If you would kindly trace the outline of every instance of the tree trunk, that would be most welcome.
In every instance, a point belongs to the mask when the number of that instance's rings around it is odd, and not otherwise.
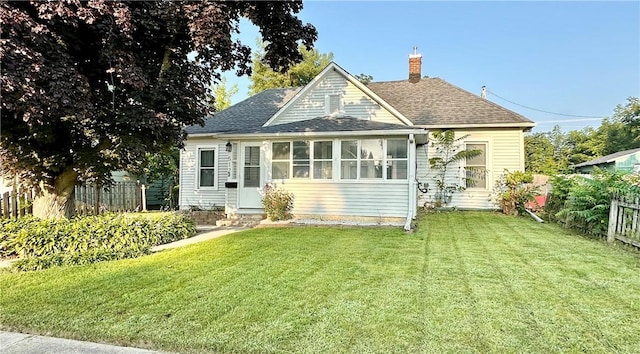
[[[53,186],[46,186],[41,181],[40,188],[40,192],[33,202],[33,215],[40,218],[71,218],[75,213],[75,187],[78,175],[73,169],[69,168],[55,179]]]

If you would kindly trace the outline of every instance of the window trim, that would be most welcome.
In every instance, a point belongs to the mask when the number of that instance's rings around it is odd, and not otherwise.
[[[344,104],[343,95],[340,93],[333,93],[331,94],[326,94],[325,97],[325,104],[324,106],[325,114],[329,116],[334,116],[342,114],[344,114]],[[331,97],[338,97],[339,104],[338,105],[338,111],[336,112],[330,112],[330,107]]]
[[[463,160],[463,168],[461,172],[461,178],[463,178],[463,184],[467,190],[476,191],[487,191],[491,189],[490,182],[489,173],[490,169],[489,168],[490,162],[489,158],[490,154],[490,142],[487,140],[469,140],[465,141],[464,145],[465,151],[469,145],[485,145],[485,162],[484,166],[485,172],[485,187],[467,187],[465,178],[466,174],[467,160]],[[468,166],[471,167],[479,167],[480,165],[475,166]]]
[[[219,187],[218,174],[220,166],[219,163],[219,150],[218,146],[212,145],[202,145],[196,147],[196,190],[218,190]],[[201,186],[201,151],[214,151],[214,167],[204,167],[208,169],[213,169],[213,176],[214,180],[213,186]]]
[[[304,140],[300,139],[296,139],[292,140],[283,140],[271,141],[271,152],[269,173],[272,180],[285,181],[289,180],[302,181],[308,181],[312,180],[317,181],[330,181],[334,179],[335,164],[334,157],[334,152],[335,140],[333,139]],[[294,177],[293,173],[294,165],[294,161],[301,161],[293,159],[293,142],[307,142],[309,150],[309,173],[308,177]],[[314,157],[315,151],[315,142],[330,142],[332,150],[332,159],[320,159],[316,160]],[[331,162],[332,169],[330,178],[314,178],[314,164],[316,161],[325,162]],[[289,143],[289,158],[286,160],[273,158],[273,145],[279,143]],[[278,163],[285,162],[289,163],[288,170],[288,178],[273,178],[273,166],[274,162]]]
[[[341,182],[363,182],[367,181],[372,182],[406,182],[409,177],[410,162],[409,155],[410,146],[409,145],[408,139],[383,137],[370,137],[372,138],[352,139],[339,139],[338,150],[341,153],[337,156],[337,160],[340,170],[338,174],[338,180]],[[364,178],[361,177],[361,166],[362,158],[360,154],[363,140],[377,140],[380,139],[383,141],[383,146],[381,166],[383,166],[382,176],[379,178],[374,177]],[[403,158],[389,158],[388,149],[388,140],[400,140],[405,141],[407,150],[407,157]],[[387,178],[389,163],[393,163],[395,161],[407,161],[407,178],[399,179]],[[357,141],[357,155],[355,159],[342,159],[342,143],[347,141]],[[356,161],[357,170],[356,173],[356,178],[342,178],[342,161]],[[364,159],[366,161],[375,161],[375,159]]]

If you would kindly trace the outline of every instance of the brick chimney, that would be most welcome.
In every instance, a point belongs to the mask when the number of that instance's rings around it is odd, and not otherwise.
[[[414,53],[409,55],[409,82],[416,83],[420,81],[422,75],[421,71],[421,67],[422,55],[417,52],[417,47],[414,47]]]

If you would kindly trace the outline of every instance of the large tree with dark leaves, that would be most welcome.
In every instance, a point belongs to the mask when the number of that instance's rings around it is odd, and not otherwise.
[[[221,71],[235,69],[238,75],[250,74],[251,48],[232,38],[239,30],[239,18],[246,17],[259,28],[266,44],[264,62],[277,70],[284,70],[302,59],[298,47],[301,42],[310,49],[317,36],[316,28],[300,21],[295,15],[302,9],[301,1],[273,2],[89,1],[3,2],[0,6],[1,111],[0,134],[0,175],[19,177],[20,182],[37,187],[40,193],[34,204],[34,214],[45,217],[70,216],[73,211],[73,191],[76,184],[83,181],[109,183],[111,170],[132,169],[145,160],[145,154],[166,151],[173,146],[181,146],[184,138],[183,126],[202,122],[212,108],[210,82],[218,83]]]

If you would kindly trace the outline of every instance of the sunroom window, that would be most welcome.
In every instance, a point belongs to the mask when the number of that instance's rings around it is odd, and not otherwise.
[[[344,180],[367,179],[407,179],[408,163],[408,145],[406,139],[364,139],[362,140],[347,140],[341,141],[341,146],[340,167],[341,171],[340,178]]]

